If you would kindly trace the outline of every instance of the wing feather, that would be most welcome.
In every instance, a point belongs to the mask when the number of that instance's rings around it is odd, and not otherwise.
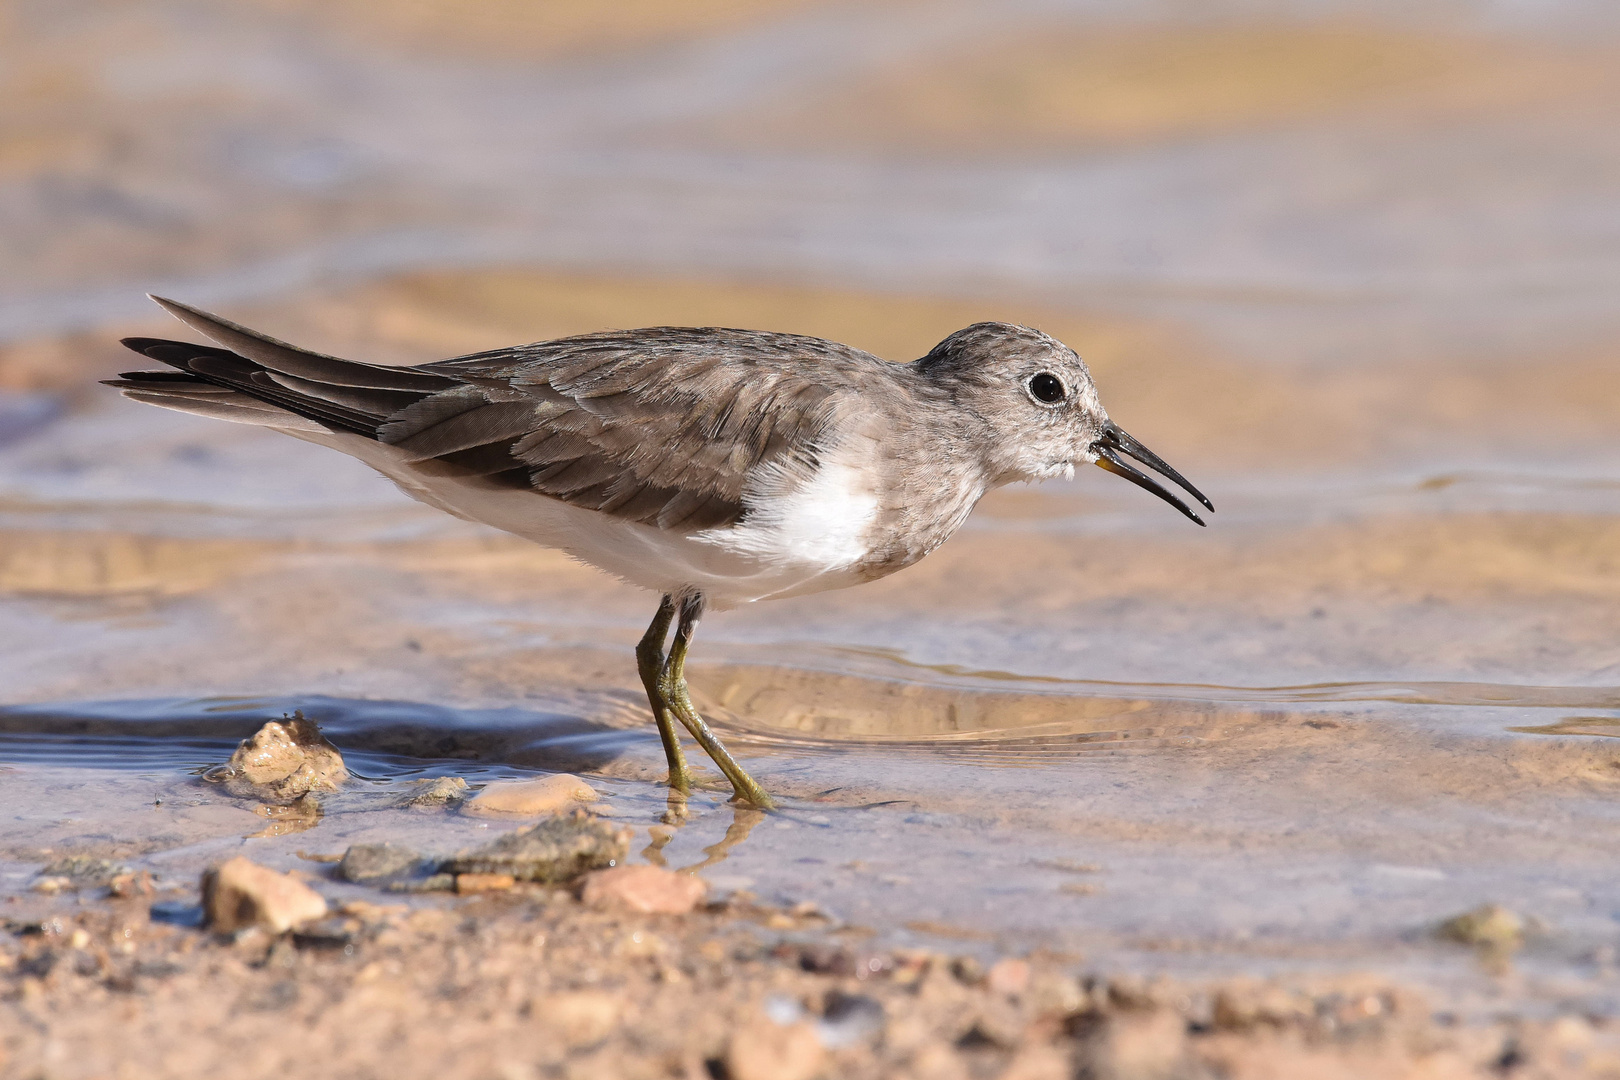
[[[741,521],[752,476],[780,484],[812,474],[843,410],[872,375],[894,367],[864,353],[815,338],[711,328],[662,328],[608,332],[481,353],[408,369],[363,364],[302,350],[185,305],[159,300],[164,307],[223,348],[132,338],[130,347],[181,370],[168,373],[135,373],[116,384],[141,400],[264,423],[285,416],[284,427],[310,422],[367,436],[400,449],[422,471],[519,488],[628,520],[689,532]]]
[[[489,444],[500,444],[509,446],[531,431],[534,425],[535,409],[531,403],[520,401],[498,401],[484,403],[458,412],[403,438],[395,439],[386,431],[379,431],[379,440],[397,447],[417,460],[440,457],[447,454]]]

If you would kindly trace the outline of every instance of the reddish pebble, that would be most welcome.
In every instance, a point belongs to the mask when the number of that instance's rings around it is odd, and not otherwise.
[[[990,992],[1005,996],[1018,996],[1027,989],[1030,979],[1030,966],[1026,960],[1011,958],[1005,958],[998,961],[991,967],[986,976],[986,985]]]
[[[616,907],[646,914],[683,914],[691,911],[707,891],[704,882],[692,875],[678,873],[650,865],[617,866],[586,875],[581,894],[582,901],[592,907]]]
[[[273,934],[283,933],[302,923],[322,918],[327,914],[327,905],[321,896],[291,875],[276,872],[238,856],[205,872],[202,884],[203,903],[207,924],[218,933],[233,933],[253,925]]]
[[[826,1055],[813,1027],[804,1021],[781,1026],[765,1018],[760,1018],[735,1030],[730,1040],[725,1061],[727,1075],[735,1080],[811,1080],[823,1071]]]
[[[515,879],[511,874],[465,873],[456,875],[455,884],[456,892],[461,895],[509,890],[515,886]]]

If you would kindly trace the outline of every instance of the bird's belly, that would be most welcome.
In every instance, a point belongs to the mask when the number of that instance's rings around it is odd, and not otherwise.
[[[573,506],[548,497],[516,490],[491,490],[468,499],[462,490],[440,500],[449,510],[570,555],[630,583],[662,593],[702,592],[711,607],[724,608],[789,593],[816,591],[857,583],[857,577],[841,578],[838,567],[790,556],[771,558],[714,543],[714,530],[693,534],[668,531],[615,516]]]
[[[629,583],[663,593],[702,592],[711,607],[725,608],[761,599],[845,587],[866,579],[850,570],[848,554],[835,544],[787,546],[758,543],[758,532],[735,526],[692,533],[673,532],[580,507],[524,489],[500,487],[425,473],[404,461],[389,447],[357,435],[323,433],[318,437],[288,432],[356,456],[389,478],[408,496],[463,519],[485,524],[568,554]]]

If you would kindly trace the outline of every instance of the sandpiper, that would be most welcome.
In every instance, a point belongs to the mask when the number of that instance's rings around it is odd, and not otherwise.
[[[132,337],[122,343],[173,370],[127,373],[109,382],[132,399],[180,411],[271,428],[358,457],[421,502],[561,551],[663,597],[635,655],[668,762],[670,788],[687,794],[693,783],[672,721],[679,721],[728,778],[736,799],[768,809],[773,801],[714,736],[690,700],[683,672],[697,622],[705,610],[850,586],[886,576],[923,558],[957,530],[986,491],[1011,482],[1073,475],[1076,465],[1095,464],[1144,487],[1202,526],[1197,512],[1128,458],[1174,482],[1211,511],[1211,503],[1180,474],[1108,419],[1086,365],[1073,350],[1039,330],[999,322],[981,322],[952,334],[917,361],[896,364],[822,338],[735,329],[665,327],[596,333],[494,350],[408,368],[357,362],[302,350],[182,303],[152,299],[214,346]]]

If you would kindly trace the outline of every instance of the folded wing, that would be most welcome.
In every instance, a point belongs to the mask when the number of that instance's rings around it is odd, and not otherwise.
[[[573,505],[664,528],[692,531],[735,523],[742,518],[748,480],[766,475],[787,483],[814,470],[820,442],[840,401],[840,370],[881,360],[819,339],[747,331],[673,328],[594,334],[479,354],[417,367],[365,364],[303,350],[185,305],[159,299],[160,305],[220,347],[148,338],[125,339],[126,346],[174,370],[127,373],[111,383],[133,399],[183,411],[299,432],[347,431],[394,447],[406,467],[471,483],[523,488]]]

